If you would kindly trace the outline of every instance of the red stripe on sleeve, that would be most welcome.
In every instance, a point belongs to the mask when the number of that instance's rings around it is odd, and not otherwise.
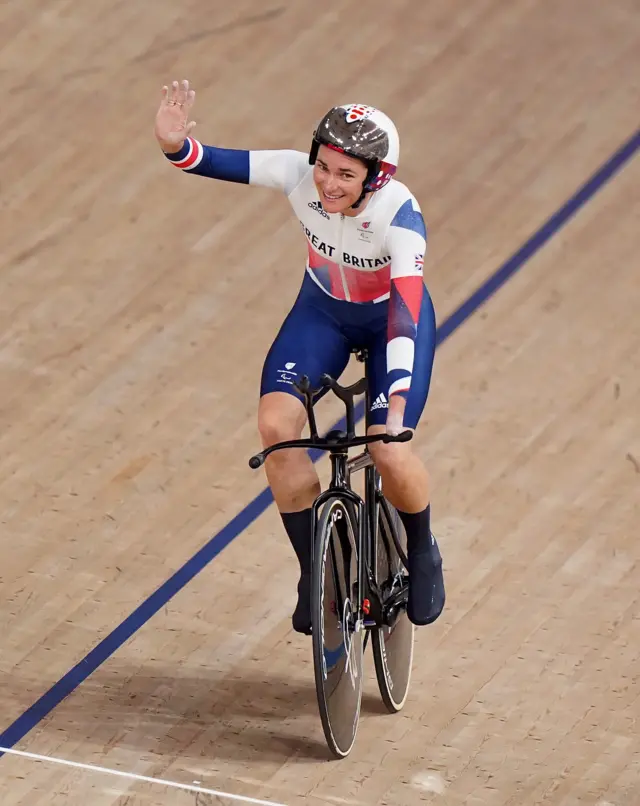
[[[187,156],[182,160],[173,162],[174,166],[181,169],[188,169],[197,161],[201,153],[202,147],[199,142],[190,137],[188,139],[190,150]]]
[[[404,277],[393,278],[391,282],[395,287],[397,291],[406,305],[411,315],[414,324],[418,323],[423,292],[424,284],[423,280],[421,276],[408,276]]]

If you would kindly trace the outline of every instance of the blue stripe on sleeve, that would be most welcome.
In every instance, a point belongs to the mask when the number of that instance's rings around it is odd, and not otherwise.
[[[203,151],[203,157],[197,166],[193,168],[185,168],[186,172],[215,179],[245,184],[249,184],[250,172],[250,159],[248,150],[220,148],[201,144]],[[168,160],[175,162],[179,162],[185,159],[189,152],[190,145],[187,139],[180,151],[172,154],[165,154]]]
[[[250,159],[248,150],[226,149],[203,145],[204,155],[199,165],[190,172],[200,175],[227,181],[248,184],[250,176]]]

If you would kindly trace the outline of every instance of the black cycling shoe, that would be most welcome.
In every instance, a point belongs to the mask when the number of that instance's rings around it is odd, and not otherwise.
[[[441,556],[435,537],[431,535],[430,545],[426,547],[417,547],[412,551],[410,547],[408,552],[409,578],[409,592],[407,610],[407,615],[412,623],[420,626],[432,623],[440,616],[445,604],[445,591]]]
[[[311,590],[312,582],[311,573],[301,575],[298,585],[298,599],[296,607],[292,617],[292,623],[294,631],[311,636],[311,628],[312,624],[311,613]]]

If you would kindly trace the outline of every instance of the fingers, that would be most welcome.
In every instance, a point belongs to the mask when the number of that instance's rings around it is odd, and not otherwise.
[[[178,86],[177,91],[177,102],[180,106],[184,106],[186,102],[189,89],[189,83],[187,80],[183,80]]]
[[[172,106],[178,106],[185,109],[189,109],[193,104],[195,100],[195,91],[191,90],[189,85],[189,81],[185,79],[180,82],[176,81],[172,82],[171,87],[163,86],[161,94],[162,102]]]
[[[392,436],[397,436],[403,429],[403,417],[402,413],[389,412],[386,423],[386,433]]]
[[[167,104],[173,106],[178,104],[179,87],[179,83],[177,81],[173,81],[170,87],[164,86],[162,89],[162,99],[166,101]]]
[[[396,436],[404,430],[404,415],[406,406],[406,402],[403,397],[396,395],[391,395],[389,401],[389,405],[386,422],[386,430],[389,435]]]

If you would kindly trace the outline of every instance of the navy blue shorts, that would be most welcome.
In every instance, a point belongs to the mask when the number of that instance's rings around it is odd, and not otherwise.
[[[385,425],[388,407],[388,388],[386,359],[388,302],[370,303],[351,303],[329,297],[306,273],[299,294],[268,353],[262,371],[260,394],[279,391],[300,397],[292,382],[303,375],[308,375],[313,388],[319,388],[322,374],[327,373],[338,380],[348,363],[352,348],[366,348],[368,353],[366,368],[369,380],[370,410],[367,414],[367,425]],[[415,346],[413,375],[405,412],[404,427],[416,428],[427,400],[434,358],[436,329],[434,308],[427,289],[423,295]]]

